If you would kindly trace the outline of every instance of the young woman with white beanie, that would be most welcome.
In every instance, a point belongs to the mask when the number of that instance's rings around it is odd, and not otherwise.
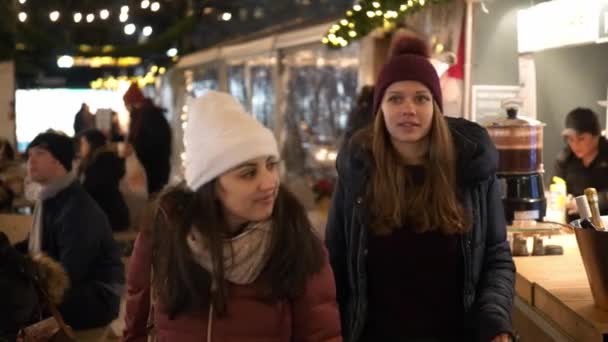
[[[152,322],[157,341],[220,341],[224,342],[271,341],[281,342],[300,341],[342,341],[334,280],[325,249],[313,231],[304,208],[280,183],[278,168],[279,156],[276,140],[271,132],[246,113],[237,100],[225,93],[211,91],[189,103],[189,122],[185,133],[186,153],[185,173],[186,185],[167,190],[159,198],[153,214],[142,227],[129,264],[125,341],[145,341],[150,331],[148,322]],[[151,308],[151,296],[155,305]]]

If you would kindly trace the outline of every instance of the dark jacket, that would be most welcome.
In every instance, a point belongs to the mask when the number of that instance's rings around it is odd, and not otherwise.
[[[605,137],[600,137],[598,154],[588,167],[585,167],[580,159],[576,157],[568,146],[559,155],[555,164],[555,175],[564,179],[566,183],[568,193],[577,196],[584,195],[584,189],[590,187],[595,187],[598,192],[600,211],[602,215],[608,214],[608,142]],[[578,218],[578,215],[568,217],[574,219]]]
[[[238,285],[230,284],[229,288],[230,296],[227,304],[228,316],[223,318],[214,317],[211,321],[211,341],[238,342],[341,342],[340,323],[331,268],[326,256],[322,270],[311,277],[301,295],[288,301],[269,302],[260,295],[259,284]],[[150,306],[150,283],[152,250],[149,235],[140,233],[135,243],[134,250],[129,262],[128,286],[125,323],[123,342],[142,342],[147,341]],[[208,311],[181,314],[172,320],[166,313],[159,300],[153,314],[153,319],[156,330],[156,337],[159,342],[168,341],[192,342],[206,341],[209,318]]]
[[[88,193],[98,204],[108,217],[112,230],[117,231],[126,230],[129,226],[129,211],[125,201],[119,189],[119,184],[125,173],[125,160],[119,157],[112,151],[104,149],[95,152],[90,162],[86,163],[81,166],[81,171],[83,178],[83,186]]]
[[[461,255],[464,267],[463,304],[465,315],[465,327],[472,340],[487,342],[500,333],[512,333],[511,313],[514,290],[515,269],[506,235],[506,226],[499,187],[495,177],[497,153],[485,130],[478,125],[462,119],[447,118],[458,153],[458,187],[465,206],[474,219],[472,229],[461,238]],[[326,239],[335,276],[345,341],[358,342],[367,320],[367,286],[366,259],[369,213],[368,207],[373,204],[364,203],[364,195],[372,163],[371,156],[354,144],[346,144],[338,157],[337,166],[339,177],[327,226]]]
[[[38,294],[32,280],[34,274],[30,260],[11,246],[7,236],[0,230],[0,341],[15,341],[19,329],[30,324],[38,312],[40,307]]]
[[[44,201],[43,220],[42,251],[62,264],[70,278],[70,287],[59,309],[67,323],[77,330],[90,329],[105,326],[117,317],[119,312],[120,296],[125,282],[124,267],[120,257],[120,250],[114,239],[106,216],[78,182],[75,182],[54,197]]]
[[[167,120],[163,114],[163,110],[155,106],[151,103],[148,103],[140,108],[134,109],[131,114],[132,120],[129,131],[129,142],[133,145],[136,155],[146,172],[147,180],[148,193],[152,194],[159,193],[168,182],[171,169],[170,161],[171,155],[172,138],[171,129]]]

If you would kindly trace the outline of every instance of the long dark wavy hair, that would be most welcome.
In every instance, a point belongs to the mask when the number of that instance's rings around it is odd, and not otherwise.
[[[211,181],[193,193],[183,185],[170,188],[160,195],[149,214],[143,227],[151,227],[144,233],[152,234],[153,262],[153,286],[156,295],[171,318],[183,313],[202,310],[212,304],[219,317],[226,315],[226,305],[229,297],[228,284],[224,279],[223,250],[223,241],[228,230],[222,212],[222,205],[216,196],[215,185],[216,181]],[[271,218],[272,224],[271,233],[270,256],[264,269],[256,281],[262,297],[270,301],[274,301],[292,298],[302,293],[310,276],[320,271],[323,264],[324,255],[322,244],[314,232],[304,208],[285,187],[280,186]],[[187,242],[187,237],[191,228],[196,229],[202,234],[209,249],[215,274],[211,274],[193,260]],[[215,289],[211,291],[212,276],[216,280]]]
[[[358,143],[373,156],[373,168],[367,190],[368,203],[383,204],[371,206],[372,220],[371,230],[380,234],[386,234],[406,224],[411,224],[413,229],[418,232],[438,230],[446,234],[458,234],[467,231],[470,225],[470,219],[457,195],[456,178],[456,170],[457,152],[454,146],[453,139],[445,118],[435,102],[431,129],[429,133],[429,149],[424,162],[425,177],[422,184],[415,184],[409,169],[405,167],[393,145],[383,117],[382,110],[379,110],[372,124],[356,133],[353,138],[353,142]]]

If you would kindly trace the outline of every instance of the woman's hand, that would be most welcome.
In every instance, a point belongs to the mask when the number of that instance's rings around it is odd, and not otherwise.
[[[501,334],[492,339],[492,342],[508,342],[512,341],[511,336],[508,334]]]

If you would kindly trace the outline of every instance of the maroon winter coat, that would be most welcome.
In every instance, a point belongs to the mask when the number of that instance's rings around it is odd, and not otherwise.
[[[244,286],[232,284],[229,290],[231,295],[227,304],[227,317],[223,318],[213,317],[211,342],[342,342],[338,308],[333,273],[326,257],[322,271],[311,277],[303,295],[293,300],[270,303],[265,302],[258,296],[253,284]],[[123,342],[147,341],[147,322],[150,305],[150,278],[151,252],[146,234],[139,234],[128,266],[128,285],[126,315],[126,326],[123,336]],[[155,310],[154,316],[157,341],[207,342],[208,311],[179,315],[172,321],[163,313],[161,302],[160,309]]]

